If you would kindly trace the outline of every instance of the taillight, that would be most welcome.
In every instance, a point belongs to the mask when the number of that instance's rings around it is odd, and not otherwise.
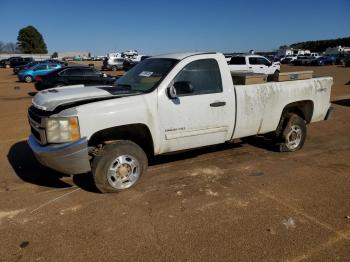
[[[37,81],[42,81],[43,80],[41,76],[36,76],[35,79]]]

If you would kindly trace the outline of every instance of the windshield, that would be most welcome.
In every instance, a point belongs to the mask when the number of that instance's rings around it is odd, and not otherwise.
[[[130,70],[122,77],[118,79],[115,83],[116,88],[130,89],[131,91],[148,92],[154,89],[176,64],[179,61],[175,59],[157,58],[152,59],[146,59],[134,67]]]

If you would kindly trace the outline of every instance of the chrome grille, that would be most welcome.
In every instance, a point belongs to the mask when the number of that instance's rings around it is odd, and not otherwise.
[[[44,121],[45,116],[41,116],[34,112],[33,108],[31,106],[28,111],[28,117],[29,123],[31,127],[31,132],[32,134],[39,143],[43,145],[47,143],[45,130]]]

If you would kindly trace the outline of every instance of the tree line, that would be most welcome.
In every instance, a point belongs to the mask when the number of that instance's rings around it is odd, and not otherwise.
[[[32,54],[46,54],[48,53],[46,44],[43,37],[39,31],[33,26],[28,26],[19,30],[17,39],[17,43],[10,42],[6,43],[0,41],[0,53],[6,53],[13,54],[17,53]]]
[[[307,49],[316,52],[323,52],[329,47],[346,46],[350,47],[350,37],[347,37],[343,38],[331,39],[325,40],[309,41],[291,44],[290,47],[294,49]]]

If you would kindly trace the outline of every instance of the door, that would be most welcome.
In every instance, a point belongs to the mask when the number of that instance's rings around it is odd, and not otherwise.
[[[86,69],[82,69],[82,70],[84,77],[84,84],[87,85],[93,85],[104,84],[105,78],[104,80],[103,74],[96,70],[92,68],[84,68]]]
[[[48,72],[46,73],[48,73],[61,67],[57,64],[48,64]]]
[[[59,74],[61,79],[58,81],[61,81],[69,85],[82,84],[84,84],[84,76],[81,68],[69,68],[63,71]]]
[[[177,88],[177,99],[171,99],[167,96],[159,94],[159,101],[158,110],[160,125],[160,153],[163,153],[215,144],[222,143],[227,140],[229,125],[229,120],[234,121],[234,116],[230,116],[230,107],[234,108],[234,105],[227,102],[233,101],[223,92],[223,87],[222,80],[218,64],[215,59],[203,59],[201,60],[196,60],[185,65],[172,82],[174,86],[180,86],[175,83],[187,83],[186,85],[191,87],[191,91]]]
[[[48,66],[47,64],[38,64],[33,71],[33,76],[43,75],[46,74],[48,69],[47,70]]]
[[[262,65],[262,60],[258,57],[250,57],[248,58],[249,62],[249,68],[255,73],[257,73],[266,74],[267,70],[267,66],[263,64]]]

